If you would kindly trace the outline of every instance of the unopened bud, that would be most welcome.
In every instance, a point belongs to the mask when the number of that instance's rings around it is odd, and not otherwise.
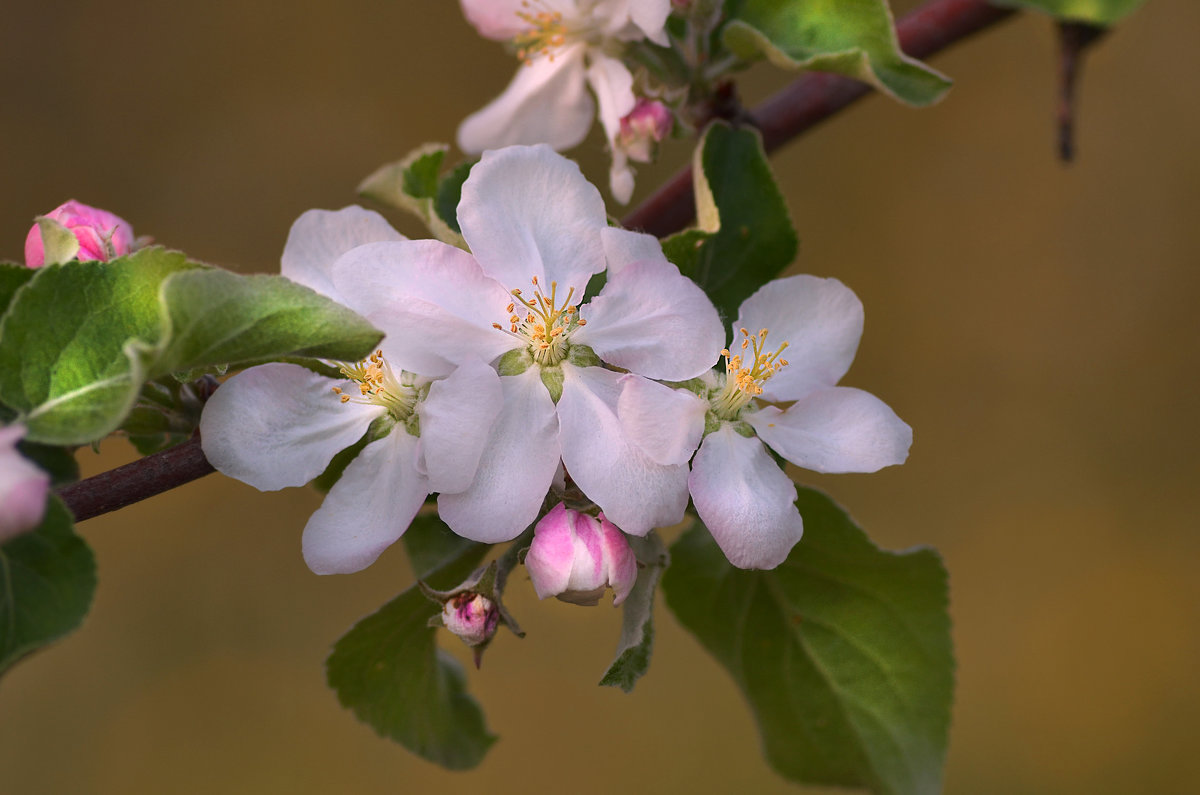
[[[41,522],[45,510],[49,481],[48,475],[19,453],[17,444],[26,431],[22,426],[0,426],[0,543],[33,529]]]
[[[560,502],[536,525],[534,538],[525,560],[535,591],[541,600],[553,595],[563,601],[584,605],[596,605],[607,588],[612,587],[614,594],[614,606],[621,604],[628,595],[637,577],[637,561],[625,535],[601,514],[597,517],[569,509]]]
[[[632,111],[620,120],[620,129],[616,138],[616,144],[632,161],[646,163],[652,159],[655,145],[661,141],[670,133],[674,121],[670,110],[661,102],[644,98],[640,98]]]
[[[25,246],[26,265],[32,268],[76,259],[106,261],[130,253],[136,246],[131,226],[124,220],[110,212],[70,200],[38,219],[27,235]]]
[[[444,603],[442,615],[443,626],[460,638],[471,648],[487,643],[494,635],[499,625],[500,617],[498,608],[492,600],[483,595],[467,591],[457,594]]]

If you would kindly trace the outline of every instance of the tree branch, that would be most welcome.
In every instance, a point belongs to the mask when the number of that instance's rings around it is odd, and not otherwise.
[[[190,482],[214,471],[202,452],[198,437],[186,443],[68,486],[58,492],[78,521],[104,514]],[[871,92],[866,84],[837,75],[813,73],[800,78],[753,110],[751,116],[763,135],[765,148],[770,152]],[[900,48],[914,58],[924,58],[1013,14],[1012,10],[993,7],[983,0],[931,0],[896,23]],[[682,229],[695,215],[690,169],[684,169],[622,220],[625,227],[643,230],[660,237]]]

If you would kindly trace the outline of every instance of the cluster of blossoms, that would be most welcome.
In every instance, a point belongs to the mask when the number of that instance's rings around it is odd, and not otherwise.
[[[266,491],[305,484],[323,472],[337,453],[359,442],[365,443],[304,528],[304,560],[317,573],[354,572],[369,565],[402,534],[430,494],[436,494],[439,515],[459,536],[486,543],[507,542],[538,522],[526,563],[537,594],[593,604],[608,586],[623,601],[638,573],[627,538],[682,521],[690,500],[731,562],[746,569],[778,566],[802,533],[793,484],[766,450],[818,472],[872,471],[905,460],[912,432],[886,405],[863,391],[836,386],[852,360],[862,331],[862,307],[851,291],[836,280],[797,276],[769,283],[741,305],[732,351],[717,313],[705,293],[666,259],[656,238],[609,226],[601,196],[572,163],[543,145],[487,151],[463,185],[458,217],[469,252],[434,240],[406,240],[376,214],[360,208],[305,213],[293,226],[282,259],[282,274],[350,307],[386,333],[378,351],[360,363],[334,363],[327,374],[280,362],[251,368],[229,379],[208,402],[200,424],[204,450],[216,469]],[[470,598],[446,607],[446,626],[490,621],[490,603]],[[593,297],[588,286],[599,273],[606,279]]]
[[[621,56],[629,45],[644,41],[667,46],[666,22],[672,8],[671,0],[460,0],[467,20],[486,38],[510,43],[522,65],[503,94],[464,121],[458,131],[458,143],[463,152],[476,153],[515,144],[546,143],[561,151],[582,143],[598,113],[611,153],[610,188],[617,201],[627,203],[634,189],[634,177],[629,162],[650,162],[654,145],[665,138],[674,126],[674,116],[662,102],[647,95]]]

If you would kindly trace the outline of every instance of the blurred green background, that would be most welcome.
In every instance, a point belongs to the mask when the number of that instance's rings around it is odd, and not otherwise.
[[[1200,113],[1195,85],[1200,6],[1188,0],[1152,0],[1095,50],[1084,73],[1077,162],[1066,168],[1053,158],[1055,38],[1048,19],[1025,14],[931,61],[958,82],[942,105],[918,112],[875,97],[786,148],[774,159],[803,242],[796,270],[841,278],[865,301],[868,326],[848,383],[879,394],[916,429],[907,465],[872,476],[802,477],[834,494],[885,548],[935,544],[949,565],[959,674],[946,784],[949,793],[1187,793],[1200,778],[1194,731],[1200,716],[1199,543],[1200,331],[1195,308],[1200,291]],[[760,760],[756,732],[733,684],[661,607],[655,663],[631,696],[596,685],[616,645],[620,611],[537,602],[523,574],[515,578],[509,604],[529,634],[522,642],[503,632],[470,682],[501,739],[478,771],[452,775],[416,759],[356,722],[324,685],[322,662],[333,640],[411,581],[399,548],[360,575],[318,578],[300,560],[300,529],[320,498],[308,489],[269,494],[215,476],[80,526],[98,554],[102,587],[83,630],[20,666],[0,682],[0,789],[7,793],[200,793],[456,791],[485,786],[496,792],[795,792]],[[498,45],[477,39],[452,2],[114,2],[5,3],[0,52],[0,258],[19,259],[31,218],[71,197],[115,211],[161,243],[242,271],[275,271],[290,222],[305,209],[351,204],[360,178],[426,140],[451,140],[457,122],[503,88],[515,63]],[[79,455],[89,474],[131,459],[128,445],[114,440]],[[689,156],[677,141],[658,166],[640,171],[639,197]],[[573,154],[600,183],[607,171],[597,136]],[[761,68],[743,89],[753,101],[786,77]]]

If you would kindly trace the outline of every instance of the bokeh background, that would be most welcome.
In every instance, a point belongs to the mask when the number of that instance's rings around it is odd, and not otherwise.
[[[916,429],[908,464],[876,475],[806,478],[835,495],[883,547],[937,546],[949,566],[959,674],[946,784],[949,793],[1193,793],[1200,776],[1195,730],[1200,713],[1200,588],[1197,584],[1200,366],[1200,113],[1195,85],[1200,6],[1188,0],[1152,0],[1092,52],[1083,80],[1077,163],[1060,165],[1053,150],[1055,38],[1048,19],[1024,14],[932,60],[958,83],[940,106],[918,111],[875,97],[789,146],[774,159],[803,242],[795,270],[842,278],[867,305],[866,336],[846,383],[878,393]],[[80,526],[98,554],[102,587],[84,629],[20,666],[0,682],[0,789],[7,793],[292,793],[425,791],[564,792],[796,792],[762,762],[752,721],[732,683],[660,605],[655,663],[631,696],[596,686],[616,643],[620,611],[537,602],[523,576],[510,588],[510,606],[529,633],[523,642],[503,632],[469,683],[502,739],[477,771],[452,775],[413,757],[356,722],[324,685],[322,660],[339,634],[412,581],[398,547],[361,575],[319,578],[303,567],[298,536],[320,497],[307,489],[266,495],[217,475]],[[105,2],[5,3],[0,36],[0,258],[19,259],[30,219],[72,197],[115,211],[160,242],[241,271],[275,271],[290,222],[305,209],[352,204],[358,180],[424,141],[451,140],[457,122],[501,89],[515,65],[499,46],[477,39],[452,2],[206,0],[189,4],[112,0]],[[639,197],[689,156],[679,141],[639,177]],[[79,454],[88,473],[132,459],[122,440]],[[596,136],[573,153],[596,181],[606,176],[602,144]],[[753,101],[787,79],[765,67],[750,74],[743,91]]]

